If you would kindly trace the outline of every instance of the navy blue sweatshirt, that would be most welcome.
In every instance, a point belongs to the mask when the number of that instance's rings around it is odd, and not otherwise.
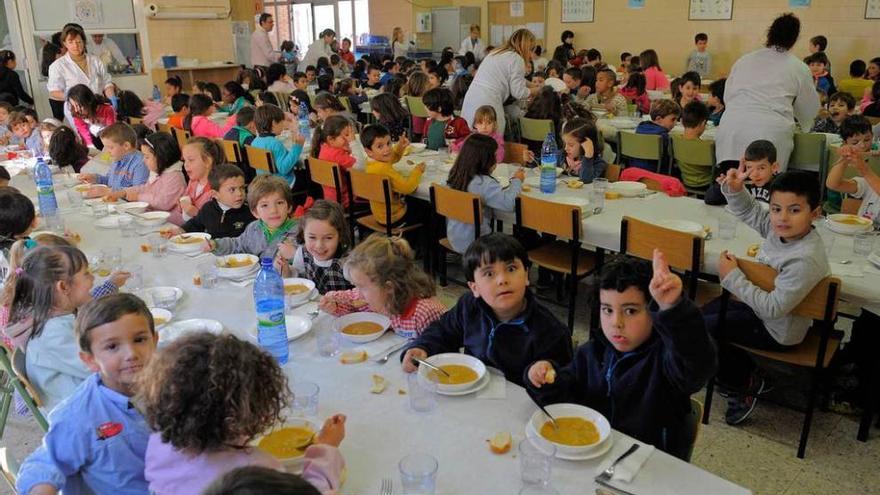
[[[667,162],[665,155],[667,147],[667,142],[669,130],[659,125],[652,121],[642,121],[637,125],[635,132],[636,134],[659,135],[662,137],[664,154],[663,162]],[[637,159],[630,159],[630,165],[653,172],[659,172],[658,168],[659,164],[658,161]]]
[[[581,181],[586,184],[591,184],[595,178],[600,178],[604,177],[607,164],[600,154],[595,153],[594,157],[589,158],[582,154],[580,155],[581,167],[578,176]],[[567,154],[564,148],[557,151],[557,167],[561,168],[564,170],[567,164]]]
[[[464,352],[503,372],[507,380],[522,385],[523,373],[529,364],[538,360],[551,360],[562,365],[568,364],[572,357],[572,348],[569,330],[546,308],[539,303],[531,292],[526,290],[526,308],[519,316],[507,322],[500,322],[487,304],[469,292],[461,296],[455,306],[432,324],[409,345],[407,349],[417,347],[425,350],[429,356],[440,353],[457,352],[464,346]]]
[[[529,390],[543,404],[566,402],[582,404],[597,410],[607,418],[613,428],[679,457],[687,450],[686,438],[682,438],[690,409],[690,396],[701,389],[716,370],[716,348],[706,329],[701,312],[691,300],[684,298],[670,309],[651,314],[654,323],[651,337],[638,348],[626,353],[617,352],[603,334],[578,348],[574,360],[567,366],[553,363],[557,373],[556,382],[537,388],[527,379],[527,369],[523,376]]]

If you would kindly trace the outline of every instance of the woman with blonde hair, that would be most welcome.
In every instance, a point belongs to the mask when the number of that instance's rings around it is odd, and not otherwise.
[[[491,105],[495,110],[497,117],[497,130],[503,134],[506,122],[503,103],[510,97],[517,99],[525,99],[537,92],[538,87],[530,87],[530,83],[525,79],[527,63],[531,58],[531,53],[536,44],[535,35],[526,29],[519,29],[512,34],[505,44],[495,49],[485,57],[463,101],[461,116],[473,127],[476,109],[484,105]]]
[[[392,54],[395,60],[399,57],[407,57],[408,45],[404,38],[404,30],[400,27],[394,27],[393,29],[391,45],[392,50]]]

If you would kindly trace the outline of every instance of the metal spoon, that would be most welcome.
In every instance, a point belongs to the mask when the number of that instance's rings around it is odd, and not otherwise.
[[[555,430],[560,429],[556,420],[547,410],[543,405],[538,402],[538,401],[532,393],[528,388],[526,388],[527,394],[531,398],[533,402],[543,413],[547,418],[549,418],[551,423]]]
[[[443,374],[448,378],[451,378],[451,375],[446,371],[428,362],[415,357],[411,357],[414,364],[423,365],[433,370]]]

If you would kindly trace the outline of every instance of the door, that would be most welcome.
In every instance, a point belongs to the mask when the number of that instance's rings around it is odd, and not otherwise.
[[[312,3],[299,3],[291,5],[292,9],[291,21],[292,31],[294,34],[294,42],[299,48],[301,56],[303,56],[311,43],[315,40],[315,35],[313,31],[313,26]]]

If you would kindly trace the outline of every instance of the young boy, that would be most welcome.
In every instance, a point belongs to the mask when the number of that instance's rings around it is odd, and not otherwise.
[[[722,191],[728,202],[728,210],[765,238],[755,258],[778,272],[773,289],[767,292],[750,282],[738,268],[736,256],[726,251],[722,252],[719,261],[720,284],[737,299],[729,301],[723,335],[714,336],[723,343],[719,350],[719,368],[717,376],[720,388],[729,390],[730,396],[725,420],[732,425],[742,423],[754,409],[758,395],[766,390],[765,381],[758,374],[754,363],[746,352],[733,344],[774,351],[784,351],[802,342],[812,322],[809,318],[791,315],[790,311],[826,276],[831,273],[822,240],[811,224],[821,214],[819,186],[815,176],[805,171],[789,171],[776,177],[770,185],[770,210],[765,210],[743,186],[750,173],[743,162],[737,169],[730,169],[720,180]],[[716,299],[702,308],[707,327],[712,332],[716,332],[720,302]]]
[[[107,185],[112,191],[116,191],[146,183],[150,173],[144,162],[143,154],[136,149],[136,138],[135,131],[127,123],[117,122],[105,128],[100,133],[100,137],[104,144],[104,150],[108,152],[114,161],[106,175],[86,174],[80,174],[80,178],[83,182]],[[103,196],[108,192],[106,188],[91,187],[86,195],[91,198]]]
[[[427,110],[429,117],[425,125],[427,149],[435,150],[448,146],[454,141],[455,146],[460,146],[464,139],[471,133],[466,121],[462,118],[454,115],[454,100],[451,92],[445,88],[435,88],[426,92],[423,97],[423,102]]]
[[[202,251],[211,252],[218,256],[236,253],[248,253],[262,257],[274,257],[279,244],[296,233],[297,222],[288,217],[292,210],[292,195],[290,187],[284,179],[276,176],[260,175],[248,187],[247,201],[252,213],[257,219],[246,226],[243,232],[237,237],[229,237],[211,240],[204,243]]]
[[[828,110],[820,110],[819,116],[810,132],[828,133],[839,134],[840,130],[840,126],[845,119],[852,114],[855,108],[856,102],[855,98],[847,92],[838,91],[829,98]]]
[[[255,108],[250,106],[244,106],[236,114],[236,125],[229,130],[222,139],[238,142],[243,150],[245,145],[250,145],[255,138],[257,133],[255,121]]]
[[[823,55],[827,58],[827,54],[825,54],[825,49],[826,51],[828,45],[828,41],[826,37],[822,35],[818,35],[813,37],[809,41],[809,50],[811,54],[821,53]],[[828,61],[827,66],[829,74],[831,70],[831,65]]]
[[[80,348],[80,358],[94,374],[84,381],[69,398],[57,406],[49,416],[50,427],[40,447],[26,459],[18,473],[16,486],[18,493],[26,494],[91,493],[139,494],[149,492],[144,475],[146,448],[150,430],[141,414],[131,403],[136,379],[155,351],[158,338],[154,328],[153,318],[143,301],[130,294],[115,294],[96,299],[80,308],[75,326]]]
[[[851,62],[849,69],[849,78],[840,81],[838,87],[838,91],[848,93],[853,96],[856,100],[861,100],[867,89],[871,88],[873,81],[864,77],[868,67],[863,60],[858,59]]]
[[[399,66],[396,62],[390,61],[385,63],[383,70],[383,73],[379,81],[379,85],[383,86],[395,76],[399,71]]]
[[[828,70],[829,61],[826,55],[822,52],[817,52],[805,58],[804,61],[809,67],[811,72],[817,89],[822,91],[829,95],[833,94],[837,92],[833,78]]]
[[[528,289],[528,272],[530,264],[527,252],[515,238],[501,233],[494,233],[478,238],[467,249],[462,261],[471,293],[463,294],[454,307],[433,323],[409,345],[402,360],[404,372],[415,372],[416,366],[412,361],[413,357],[424,359],[431,355],[446,352],[458,352],[462,346],[465,352],[502,371],[508,380],[521,385],[523,381],[523,374],[529,363],[546,358],[565,366],[572,358],[570,332]]]
[[[586,96],[581,97],[580,90],[583,76],[581,69],[574,67],[570,67],[563,72],[562,76],[562,80],[565,85],[566,91],[579,103],[584,103],[586,100]]]
[[[12,134],[9,125],[9,118],[13,110],[13,106],[9,103],[4,101],[0,101],[0,145],[4,145],[8,144]]]
[[[418,187],[421,177],[425,170],[425,163],[419,163],[406,178],[393,168],[393,164],[400,160],[409,142],[405,134],[402,134],[397,145],[392,147],[390,132],[386,127],[380,124],[372,124],[365,127],[361,133],[361,142],[369,159],[366,164],[365,171],[369,173],[381,175],[390,178],[394,194],[392,198],[391,213],[391,218],[393,226],[403,222],[408,210],[407,205],[402,196],[413,193]],[[370,201],[370,207],[373,215],[377,222],[384,225],[386,220],[385,203]],[[411,218],[415,217],[417,213],[410,213]]]
[[[307,91],[308,86],[309,82],[308,78],[305,73],[301,72],[296,72],[293,77],[294,85],[297,90]]]
[[[621,116],[627,116],[627,103],[625,97],[618,93],[615,88],[617,83],[615,72],[608,68],[600,70],[597,74],[595,93],[589,95],[585,100],[584,105],[587,110],[599,109],[603,109],[610,114]]]
[[[532,82],[534,86],[541,87],[545,85],[546,78],[546,74],[542,71],[537,71],[532,74],[531,78],[531,82]]]
[[[642,121],[636,128],[635,133],[640,134],[659,135],[664,143],[663,149],[668,149],[667,143],[669,131],[673,128],[680,115],[681,111],[679,105],[670,99],[660,99],[651,101],[650,114],[651,121]],[[630,165],[654,172],[658,172],[658,163],[655,161],[649,161],[638,159],[630,159]]]
[[[295,132],[293,145],[288,150],[285,145],[276,135],[280,134],[288,125],[283,111],[275,105],[263,105],[255,110],[254,118],[257,132],[260,135],[252,140],[251,146],[268,150],[272,153],[276,169],[276,174],[286,180],[292,188],[296,179],[294,168],[301,156],[305,139],[301,134]],[[264,174],[263,170],[258,170],[257,174]]]
[[[305,73],[307,81],[307,85],[310,86],[314,85],[317,77],[317,70],[315,66],[309,65],[306,69]]]
[[[684,129],[683,138],[689,140],[700,140],[705,130],[709,116],[708,108],[702,103],[698,101],[693,101],[684,106],[682,111],[681,120]],[[678,161],[677,164],[681,174],[682,181],[687,187],[704,190],[712,184],[714,179],[712,167],[693,165]]]
[[[689,71],[697,72],[701,78],[707,78],[711,73],[711,54],[707,51],[708,39],[707,33],[699,33],[694,37],[695,49],[688,55],[686,62],[686,72]]]
[[[34,126],[28,118],[23,112],[13,112],[9,118],[9,127],[12,132],[12,143],[22,145],[36,156],[42,155],[43,151],[43,141],[38,126]]]
[[[682,280],[670,271],[665,256],[655,248],[653,258],[653,272],[647,261],[624,257],[604,267],[599,287],[601,334],[579,348],[569,366],[550,360],[538,361],[529,367],[524,378],[526,387],[543,403],[570,402],[582,404],[596,409],[608,418],[612,427],[680,458],[686,458],[692,433],[688,432],[687,419],[691,411],[690,396],[704,386],[716,369],[716,351],[699,310],[693,302],[682,295]]]
[[[724,92],[726,84],[726,78],[722,78],[714,81],[709,85],[709,92],[708,105],[711,110],[708,121],[713,123],[713,125],[718,126],[725,110],[724,97]]]
[[[841,147],[839,154],[841,158],[831,167],[826,180],[826,186],[831,190],[847,194],[851,197],[862,200],[858,215],[870,219],[876,223],[880,221],[880,179],[868,165],[864,158],[865,153],[870,152],[873,135],[870,122],[864,116],[851,116],[844,121],[841,127],[841,134],[846,134],[845,146]],[[853,167],[859,174],[851,178],[845,178],[845,172],[848,167]]]
[[[189,113],[189,95],[183,93],[179,93],[171,96],[171,106],[174,113],[168,118],[168,125],[171,127],[183,130],[184,120]]]
[[[750,194],[766,208],[770,200],[770,190],[769,185],[778,172],[779,165],[777,159],[776,147],[768,140],[756,140],[749,144],[742,159],[748,178],[751,182],[745,186]],[[723,205],[727,203],[724,195],[721,190],[720,180],[726,175],[726,171],[722,169],[720,177],[707,190],[704,199],[705,203],[711,205]]]
[[[381,82],[381,70],[378,66],[374,65],[370,65],[367,71],[367,80],[364,84],[364,88],[376,90],[380,90],[382,85]]]

